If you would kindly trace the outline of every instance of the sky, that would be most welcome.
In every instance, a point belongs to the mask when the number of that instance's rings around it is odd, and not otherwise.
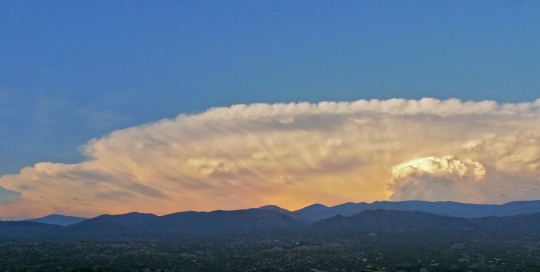
[[[30,218],[55,213],[83,216],[136,211],[163,214],[187,210],[239,209],[274,204],[293,210],[314,203],[333,205],[349,202],[414,199],[476,203],[504,203],[509,201],[540,199],[540,32],[539,1],[138,1],[7,1],[0,2],[0,177],[0,220]]]

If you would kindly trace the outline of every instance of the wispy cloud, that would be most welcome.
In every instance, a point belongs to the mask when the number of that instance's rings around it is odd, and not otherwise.
[[[105,137],[89,141],[83,150],[88,160],[78,164],[41,163],[22,169],[20,174],[0,177],[0,185],[12,191],[25,185],[21,202],[0,205],[0,215],[6,216],[7,211],[26,211],[33,215],[43,215],[67,206],[71,214],[88,215],[126,212],[135,210],[147,212],[162,211],[229,209],[250,207],[272,203],[295,209],[314,202],[333,204],[348,201],[370,201],[386,199],[407,199],[411,197],[436,200],[442,195],[437,192],[447,190],[446,200],[491,203],[522,199],[540,198],[539,184],[540,160],[540,100],[531,103],[501,104],[492,101],[464,102],[454,99],[442,101],[426,98],[419,100],[405,100],[401,99],[342,102],[237,105],[212,109],[197,115],[180,115],[175,118],[112,132]],[[404,165],[419,168],[414,162],[422,159],[440,164],[456,162],[455,167],[464,167],[477,174],[480,164],[485,171],[480,181],[452,172],[453,166],[441,171],[423,169],[396,178],[395,166]],[[73,205],[73,199],[84,199],[84,205]]]

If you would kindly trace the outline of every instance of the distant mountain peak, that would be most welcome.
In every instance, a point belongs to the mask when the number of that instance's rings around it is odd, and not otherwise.
[[[325,205],[317,203],[313,204],[312,204],[301,209],[299,210],[311,209],[309,210],[318,209],[329,209],[329,207]]]
[[[290,212],[289,210],[282,208],[276,205],[265,205],[260,207],[257,209],[266,210],[272,210],[280,212],[285,214],[289,214]]]
[[[62,215],[58,214],[51,214],[46,216],[39,218],[24,220],[22,221],[33,222],[42,223],[55,225],[64,226],[70,225],[78,223],[87,219],[87,218],[71,216]]]

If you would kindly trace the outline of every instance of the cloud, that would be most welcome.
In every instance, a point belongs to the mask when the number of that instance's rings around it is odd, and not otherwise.
[[[8,204],[15,203],[21,201],[21,193],[16,191],[8,190],[0,186],[0,204]]]
[[[392,168],[394,183],[390,185],[393,189],[393,194],[389,197],[392,201],[415,200],[442,201],[481,202],[485,200],[476,187],[476,183],[484,179],[486,173],[486,169],[481,163],[467,159],[461,159],[450,156],[440,158],[438,157],[431,157],[414,160],[400,165],[395,166]]]
[[[43,162],[20,170],[20,174],[1,176],[0,185],[7,189],[21,191],[22,202],[0,205],[0,215],[15,214],[45,215],[62,209],[76,215],[90,216],[105,213],[141,212],[228,209],[252,207],[271,203],[292,209],[316,202],[332,205],[347,201],[369,201],[415,197],[433,200],[460,200],[481,203],[499,203],[513,200],[540,198],[540,190],[534,190],[540,183],[540,100],[531,103],[501,104],[491,101],[478,102],[424,98],[420,100],[362,100],[351,102],[337,102],[235,105],[230,107],[214,108],[195,115],[182,114],[177,117],[112,132],[105,137],[89,141],[82,149],[87,161],[77,164]],[[395,168],[401,164],[418,168],[415,173],[396,178]],[[410,162],[425,160],[441,167],[430,170]],[[453,194],[443,195],[437,192],[450,189]]]

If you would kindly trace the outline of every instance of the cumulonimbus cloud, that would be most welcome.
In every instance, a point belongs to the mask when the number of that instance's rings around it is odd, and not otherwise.
[[[464,102],[456,99],[444,100],[426,98],[419,100],[361,100],[353,102],[336,102],[238,105],[211,109],[200,114],[184,115],[113,132],[105,137],[89,141],[83,149],[88,160],[78,164],[66,164],[46,162],[22,169],[19,174],[0,177],[0,186],[22,194],[20,202],[0,204],[0,215],[6,217],[37,216],[55,212],[90,216],[102,213],[120,213],[132,211],[166,213],[187,210],[237,209],[273,203],[291,209],[316,202],[335,204],[347,201],[369,201],[415,197],[436,200],[442,184],[450,184],[449,200],[483,203],[499,203],[513,200],[540,198],[540,100],[531,103],[501,104],[492,101]],[[414,166],[414,161],[429,158],[433,163],[449,156],[467,166],[469,161],[481,165],[484,170],[481,181],[468,178],[480,170],[474,168],[469,176],[426,170],[396,179],[395,168],[400,165]],[[462,194],[469,189],[475,193]]]
[[[486,168],[479,162],[468,159],[462,159],[451,156],[444,157],[433,157],[423,158],[407,162],[403,164],[392,167],[393,177],[393,183],[390,185],[393,189],[393,193],[389,198],[394,201],[413,200],[419,199],[433,201],[446,201],[450,200],[454,201],[471,202],[469,201],[480,202],[484,201],[475,183],[484,179],[486,174]]]

